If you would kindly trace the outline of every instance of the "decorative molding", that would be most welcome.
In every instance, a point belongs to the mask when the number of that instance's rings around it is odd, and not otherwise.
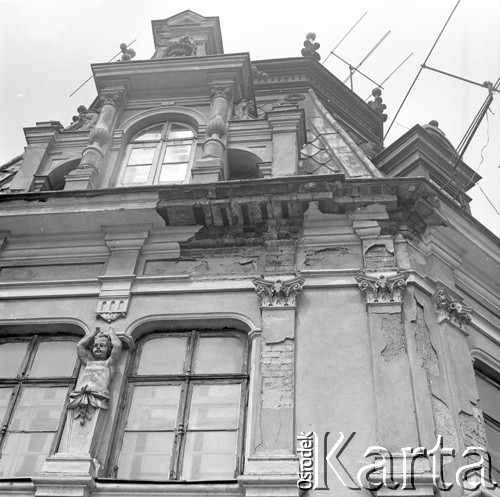
[[[462,328],[463,325],[471,322],[472,316],[472,308],[457,298],[454,298],[445,287],[439,286],[433,296],[432,300],[434,304],[439,320],[448,319],[455,324]]]
[[[115,299],[100,299],[98,303],[96,314],[96,319],[101,319],[109,323],[113,322],[119,318],[125,318],[127,314],[127,311],[130,299],[128,298],[119,298]]]
[[[233,85],[231,84],[223,85],[219,84],[210,85],[209,91],[210,97],[212,100],[216,98],[223,98],[228,101],[231,99],[233,91]]]
[[[111,105],[118,109],[123,101],[123,91],[107,91],[101,93],[99,97],[99,104],[102,106],[106,105]]]
[[[296,307],[296,299],[302,290],[305,279],[301,277],[297,277],[287,281],[278,280],[274,281],[257,278],[253,279],[252,281],[255,286],[256,293],[261,297],[261,307]]]
[[[378,277],[374,275],[369,275],[362,273],[355,278],[361,291],[365,292],[366,296],[366,303],[373,304],[401,303],[404,289],[406,288],[406,282],[410,273],[401,271],[394,274],[380,274]]]

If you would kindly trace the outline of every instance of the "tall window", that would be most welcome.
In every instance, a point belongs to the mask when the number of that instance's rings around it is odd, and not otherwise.
[[[45,459],[54,448],[56,435],[60,427],[62,411],[68,394],[75,383],[76,363],[76,339],[64,339],[36,336],[31,338],[0,341],[0,421],[2,425],[0,433],[0,477],[11,477],[30,476],[39,472]]]
[[[194,131],[186,125],[173,122],[168,122],[148,127],[136,134],[127,148],[125,157],[118,183],[122,186],[154,184],[180,183],[187,181],[190,165],[194,151],[193,145],[195,136]]]
[[[492,475],[495,480],[500,483],[500,385],[498,375],[494,380],[493,375],[488,374],[487,370],[476,370],[476,381],[480,400],[481,408],[483,412],[488,450],[491,457],[491,463]]]
[[[242,442],[243,407],[246,399],[247,373],[247,341],[236,332],[212,333],[192,331],[188,333],[150,335],[140,344],[138,356],[129,379],[129,406],[124,414],[122,445],[118,460],[117,477],[125,479],[154,480],[223,480],[235,478],[238,473]]]

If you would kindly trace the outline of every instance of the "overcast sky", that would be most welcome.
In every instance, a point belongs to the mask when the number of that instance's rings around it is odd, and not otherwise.
[[[170,17],[188,8],[204,16],[220,16],[225,53],[249,52],[252,60],[298,56],[307,32],[315,31],[322,61],[362,15],[369,12],[335,52],[353,65],[357,65],[387,31],[391,33],[360,69],[379,84],[413,51],[412,56],[399,71],[384,84],[383,96],[389,118],[393,117],[411,83],[457,0],[333,0],[287,1],[255,0],[248,2],[229,0],[196,0],[181,2],[158,0],[0,0],[0,165],[24,151],[25,141],[22,128],[39,121],[56,120],[68,126],[79,104],[90,105],[97,94],[92,80],[71,98],[70,94],[91,75],[90,64],[109,61],[119,50],[119,44],[137,39],[133,46],[137,53],[136,59],[149,59],[154,51],[150,21]],[[462,0],[429,60],[427,65],[482,83],[487,80],[495,82],[500,75],[500,0]],[[458,145],[487,95],[486,89],[432,72],[424,70],[385,141],[387,146],[416,123],[423,124],[435,119],[454,145]],[[476,134],[465,158],[466,162],[484,178],[479,184],[500,212],[500,94],[497,94],[489,112]],[[468,193],[473,197],[472,212],[489,229],[500,237],[500,218],[477,186]],[[330,55],[324,66],[342,80],[349,74],[346,66]],[[364,99],[369,95],[374,85],[359,75],[354,78],[354,91]]]

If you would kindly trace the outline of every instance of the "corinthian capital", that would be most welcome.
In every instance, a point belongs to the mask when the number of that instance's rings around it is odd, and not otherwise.
[[[287,281],[278,280],[273,281],[257,278],[253,279],[256,293],[261,297],[261,307],[295,307],[297,298],[302,290],[305,280],[301,276]]]
[[[361,291],[365,292],[367,303],[398,303],[402,302],[402,298],[403,292],[406,287],[406,281],[409,276],[409,274],[405,272],[398,272],[398,273],[387,275],[383,274],[378,276],[374,276],[362,273],[357,276],[356,280]]]
[[[223,98],[230,102],[233,90],[233,84],[225,84],[223,85],[211,85],[209,90],[210,92],[210,97],[212,100],[216,98]]]
[[[108,91],[100,94],[99,101],[101,106],[107,105],[111,105],[118,109],[121,105],[123,101],[123,91]]]
[[[472,316],[472,308],[465,304],[457,298],[454,298],[446,288],[442,287],[438,287],[433,297],[433,302],[440,321],[446,318],[461,328],[465,324],[470,323]]]

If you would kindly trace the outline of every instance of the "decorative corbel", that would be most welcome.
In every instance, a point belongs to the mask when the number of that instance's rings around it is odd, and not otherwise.
[[[373,304],[402,303],[403,292],[406,287],[406,281],[409,277],[409,273],[401,271],[394,274],[387,275],[381,274],[377,276],[372,274],[370,275],[362,273],[355,278],[361,291],[365,292],[366,300],[366,304]]]
[[[301,277],[297,277],[287,281],[278,280],[274,281],[257,278],[253,279],[252,281],[255,286],[255,290],[261,299],[261,307],[272,307],[279,308],[296,306],[296,299],[302,290],[305,279]]]
[[[439,286],[433,296],[432,302],[433,301],[439,320],[448,319],[461,328],[466,324],[470,323],[472,318],[472,308],[457,298],[453,298],[445,287]]]

